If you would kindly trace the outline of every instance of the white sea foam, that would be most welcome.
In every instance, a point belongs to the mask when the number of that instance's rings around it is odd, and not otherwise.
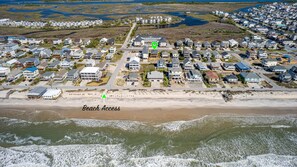
[[[85,119],[72,119],[72,120],[76,125],[86,127],[110,127],[117,128],[125,130],[134,130],[136,127],[136,129],[142,126],[146,126],[146,124],[141,122],[135,121],[128,121],[110,120],[103,120]]]
[[[123,161],[123,159],[126,154],[126,150],[120,145],[109,145],[91,144],[89,145],[68,145],[54,146],[36,145],[24,146],[8,148],[4,148],[0,147],[0,164],[4,165],[19,165],[31,163],[31,164],[51,166],[55,167],[68,166],[78,166],[83,165],[87,166],[96,164],[96,166],[109,166],[110,160],[119,161],[117,160]]]
[[[265,155],[261,155],[249,156],[244,159],[234,162],[229,162],[219,163],[215,164],[218,166],[225,167],[239,167],[237,166],[244,167],[287,167],[296,167],[297,165],[297,156],[287,156],[283,155],[267,154],[263,154]]]
[[[211,117],[207,116],[203,116],[205,117],[200,117],[202,118],[186,121],[176,121],[164,123],[157,125],[154,127],[158,127],[162,129],[162,130],[169,131],[179,131],[183,129],[187,129],[186,128],[200,124],[201,125],[209,118]]]

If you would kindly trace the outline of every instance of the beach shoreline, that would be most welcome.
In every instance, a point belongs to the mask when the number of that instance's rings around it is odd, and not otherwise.
[[[276,93],[272,94],[268,92],[263,92],[239,94],[233,95],[233,100],[225,102],[220,93],[216,92],[211,92],[200,94],[191,93],[173,94],[169,97],[165,92],[164,96],[160,95],[156,96],[154,94],[138,95],[133,95],[125,94],[125,96],[118,92],[113,93],[109,92],[108,98],[104,100],[100,99],[97,94],[88,93],[89,97],[82,97],[80,93],[64,93],[62,97],[56,100],[28,99],[0,99],[0,117],[5,117],[21,119],[32,121],[46,121],[66,119],[86,119],[109,120],[124,120],[145,122],[152,123],[161,123],[173,121],[186,121],[200,118],[205,116],[212,115],[226,114],[247,116],[264,115],[284,115],[297,116],[297,96],[295,92],[287,93]],[[83,110],[84,106],[98,108],[93,111]],[[104,110],[103,107],[116,107],[120,110]]]
[[[126,108],[122,110],[118,111],[82,111],[82,109],[77,107],[68,108],[66,107],[52,107],[50,108],[42,106],[30,106],[22,107],[20,106],[16,107],[0,105],[0,117],[12,118],[30,121],[34,122],[51,121],[63,120],[68,119],[84,119],[107,120],[136,121],[155,124],[176,121],[188,121],[198,119],[207,116],[225,115],[226,116],[280,116],[297,117],[297,112],[295,107],[278,108],[272,107],[259,107],[247,108],[241,107],[229,108],[228,107],[222,108],[204,108],[206,107],[194,108],[164,109],[158,108],[144,109],[140,110],[131,108]]]

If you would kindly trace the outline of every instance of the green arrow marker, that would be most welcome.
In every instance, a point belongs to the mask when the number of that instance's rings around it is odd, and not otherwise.
[[[152,43],[152,48],[156,50],[158,47],[158,42],[154,41]]]
[[[106,94],[102,94],[101,98],[104,99],[108,98],[107,97]]]

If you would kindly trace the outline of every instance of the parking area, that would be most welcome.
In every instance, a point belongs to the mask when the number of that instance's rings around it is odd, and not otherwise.
[[[67,81],[65,84],[65,86],[72,86],[73,84],[73,82],[71,81]]]
[[[44,86],[48,84],[48,81],[41,81],[36,85],[39,86]]]
[[[247,84],[249,88],[258,89],[262,87],[257,83],[247,83]]]
[[[86,86],[87,83],[91,81],[86,80],[82,80],[80,84],[80,86]]]

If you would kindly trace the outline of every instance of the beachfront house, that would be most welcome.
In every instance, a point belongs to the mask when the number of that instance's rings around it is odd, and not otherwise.
[[[235,74],[231,74],[229,75],[228,75],[224,77],[224,81],[229,82],[227,83],[232,83],[233,84],[238,83],[238,78]]]
[[[27,97],[30,98],[41,98],[43,94],[47,91],[47,88],[43,87],[36,87],[34,88],[28,92]]]
[[[186,80],[190,81],[191,82],[202,82],[203,80],[203,78],[201,74],[198,70],[190,70],[186,72],[185,75]]]
[[[271,68],[269,69],[273,72],[277,73],[278,74],[282,73],[287,72],[287,71],[286,67],[278,65],[276,66],[269,67]]]
[[[129,65],[129,70],[137,71],[140,70],[140,58],[138,57],[133,57],[129,60],[131,61],[127,64]]]
[[[287,83],[291,81],[292,81],[292,75],[290,73],[286,72],[282,73],[280,73],[278,79],[279,77],[279,81],[281,82],[285,82]]]
[[[53,79],[55,75],[55,73],[51,71],[46,71],[46,72],[42,74],[40,80],[43,81],[48,81]]]
[[[48,100],[54,100],[58,98],[62,93],[62,90],[60,89],[47,89],[46,91],[42,96],[43,99]]]
[[[223,63],[223,65],[222,66],[225,71],[235,71],[236,68],[235,67],[233,63]]]
[[[126,80],[128,86],[129,85],[133,85],[137,86],[139,82],[139,76],[137,72],[130,72]]]
[[[100,67],[84,67],[80,72],[80,76],[82,80],[86,80],[99,81],[102,75],[102,73],[99,68]]]
[[[292,78],[292,80],[295,80],[296,82],[297,78],[297,66],[293,66],[288,72],[291,74]]]
[[[54,79],[54,81],[62,82],[66,79],[68,71],[64,69],[63,69],[59,71],[55,74]]]
[[[34,79],[39,76],[39,72],[37,68],[34,66],[27,68],[23,71],[23,76],[28,80]]]
[[[147,79],[151,82],[161,82],[162,83],[164,78],[164,74],[162,72],[156,71],[151,71],[153,72],[149,72],[147,75]]]
[[[169,71],[169,78],[174,80],[178,80],[182,78],[183,70],[182,71],[181,67],[173,67],[175,68],[170,68]]]
[[[214,84],[219,82],[220,80],[220,79],[217,73],[213,71],[209,71],[205,72],[205,79],[209,82],[207,83],[211,83]]]
[[[69,81],[76,81],[79,77],[79,71],[77,69],[74,69],[70,70],[67,74],[67,78],[65,78]]]
[[[240,77],[242,78],[244,82],[249,83],[259,83],[261,80],[260,76],[257,76],[259,75],[253,72],[242,72],[241,74],[240,72]]]

